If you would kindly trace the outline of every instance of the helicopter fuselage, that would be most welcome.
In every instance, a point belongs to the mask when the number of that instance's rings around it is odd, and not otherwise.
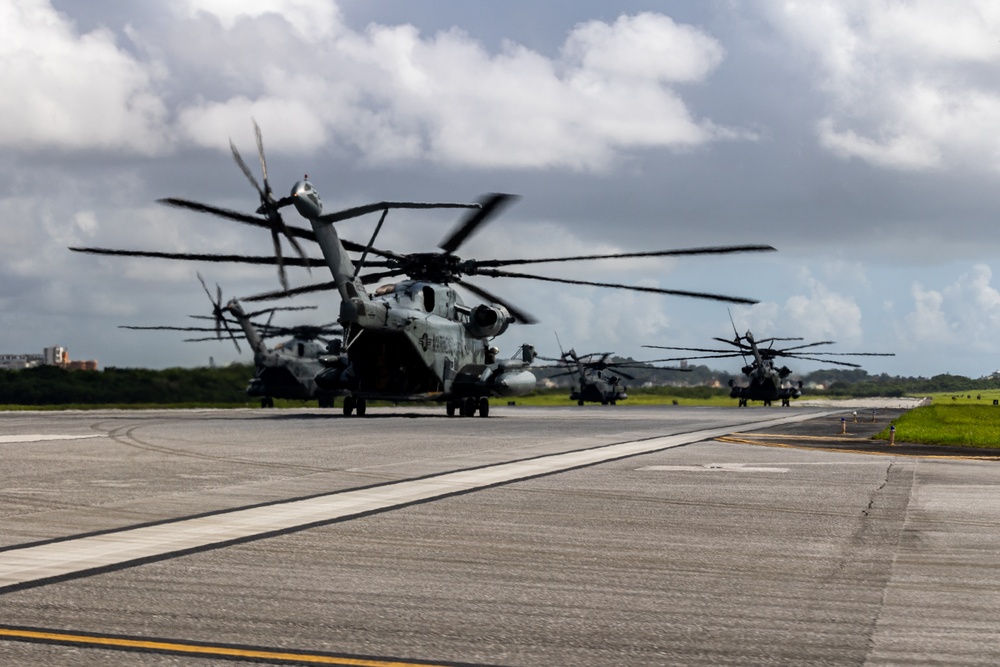
[[[739,399],[739,406],[745,406],[748,401],[761,401],[768,406],[772,401],[780,400],[783,406],[788,406],[791,399],[798,398],[802,395],[801,389],[794,385],[784,385],[783,380],[791,372],[785,366],[777,370],[771,361],[762,359],[743,368],[743,372],[750,380],[750,385],[741,387],[734,384],[731,388],[730,397]],[[761,358],[758,351],[755,356]]]
[[[571,392],[570,400],[575,401],[580,405],[586,402],[591,402],[615,405],[617,402],[628,398],[625,388],[619,382],[615,375],[610,379],[603,377],[597,377],[585,374],[580,380],[579,387]]]

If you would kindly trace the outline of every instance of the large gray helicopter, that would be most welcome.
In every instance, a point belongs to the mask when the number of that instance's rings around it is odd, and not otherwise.
[[[326,213],[318,192],[307,178],[294,183],[288,196],[276,199],[268,181],[261,134],[255,122],[258,152],[263,173],[263,188],[231,143],[234,159],[260,197],[256,216],[179,198],[165,199],[162,203],[270,229],[276,256],[258,257],[73,248],[81,252],[207,261],[234,261],[277,265],[284,290],[242,299],[246,301],[277,299],[314,291],[336,289],[341,297],[339,322],[345,329],[344,345],[327,359],[327,368],[315,378],[321,389],[350,393],[344,400],[344,414],[365,414],[367,400],[408,401],[437,401],[445,404],[448,414],[489,416],[489,398],[524,395],[534,388],[535,378],[528,368],[535,355],[530,345],[521,346],[521,356],[502,360],[491,341],[515,322],[534,323],[534,317],[467,280],[466,276],[508,277],[687,296],[736,303],[756,303],[749,299],[713,294],[541,276],[500,269],[511,265],[620,258],[712,254],[775,250],[769,246],[733,246],[537,259],[463,260],[454,254],[464,242],[514,198],[510,195],[493,194],[474,204],[441,204],[406,202],[382,202]],[[473,210],[440,244],[441,251],[405,254],[375,248],[374,243],[390,209],[468,208]],[[334,223],[377,212],[382,214],[368,243],[362,246],[340,239]],[[288,290],[284,266],[327,266],[334,280]],[[280,210],[290,205],[310,223],[311,230],[285,224]],[[489,302],[473,306],[465,304],[453,286],[461,287]],[[323,253],[322,259],[309,257],[296,239],[315,241]],[[299,257],[283,258],[279,236],[288,238]],[[366,285],[383,283],[370,294]],[[360,259],[353,259],[348,252],[360,252]]]
[[[212,304],[212,316],[191,316],[197,319],[213,319],[213,327],[139,326],[122,326],[118,328],[137,330],[168,330],[209,333],[214,332],[214,336],[185,339],[185,342],[223,340],[222,331],[235,344],[237,351],[241,351],[234,327],[240,328],[254,355],[255,372],[246,389],[248,395],[261,400],[261,407],[273,407],[275,398],[294,400],[317,400],[319,407],[333,407],[335,397],[341,394],[320,388],[315,381],[315,376],[324,369],[321,358],[328,355],[344,331],[334,324],[283,326],[273,325],[271,319],[276,311],[314,310],[316,306],[292,306],[278,307],[247,313],[236,298],[223,305],[221,288],[216,284],[217,295],[213,297],[200,274],[199,279]],[[269,348],[266,339],[279,337],[288,339]],[[254,322],[253,318],[269,315],[267,322]]]
[[[556,362],[551,368],[564,369],[564,372],[550,376],[550,379],[566,376],[573,378],[574,385],[568,398],[581,406],[588,402],[604,405],[616,405],[619,401],[628,399],[627,388],[622,379],[632,380],[636,378],[625,369],[649,371],[688,371],[683,368],[653,367],[644,362],[629,360],[614,360],[611,352],[579,354],[573,349],[563,352],[560,344],[561,356],[557,358],[537,357],[542,360]]]
[[[750,379],[748,386],[740,386],[730,379],[730,397],[738,399],[738,405],[743,408],[751,401],[762,401],[764,406],[770,406],[773,401],[780,400],[783,407],[790,407],[790,401],[802,396],[802,381],[795,383],[786,380],[792,372],[787,366],[777,367],[775,359],[782,358],[815,361],[860,369],[859,364],[831,359],[827,357],[894,356],[894,353],[845,353],[804,350],[834,343],[833,341],[822,341],[775,349],[774,343],[780,341],[801,341],[803,338],[775,338],[755,339],[750,330],[740,337],[734,328],[734,336],[733,340],[717,337],[712,339],[737,348],[723,349],[689,348],[648,345],[642,346],[648,348],[694,352],[711,353],[704,356],[678,357],[654,361],[671,361],[701,359],[713,359],[743,357],[744,365],[740,371]],[[747,361],[748,354],[752,359]]]

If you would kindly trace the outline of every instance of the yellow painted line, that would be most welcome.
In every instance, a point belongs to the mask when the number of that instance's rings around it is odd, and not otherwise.
[[[115,649],[123,649],[178,653],[208,657],[238,658],[358,667],[442,667],[443,663],[408,662],[334,656],[263,649],[234,648],[188,643],[73,634],[54,631],[7,628],[0,627],[0,639],[27,640],[38,642],[67,643]]]
[[[940,455],[903,453],[889,449],[894,446],[886,444],[887,451],[877,451],[840,448],[828,448],[805,445],[799,445],[783,443],[768,442],[760,440],[735,438],[723,436],[715,438],[716,441],[737,444],[744,444],[815,451],[822,451],[844,453],[851,453],[878,456],[900,456],[908,458],[966,461],[974,460],[985,461],[997,461],[997,457],[944,455]],[[827,440],[833,440],[836,438],[816,438]]]

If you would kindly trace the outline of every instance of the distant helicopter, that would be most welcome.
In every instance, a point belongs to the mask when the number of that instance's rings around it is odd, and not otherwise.
[[[713,294],[541,276],[498,269],[511,265],[620,258],[712,254],[775,250],[770,246],[750,245],[536,259],[462,260],[453,252],[515,197],[504,194],[489,195],[476,204],[435,204],[408,202],[381,202],[335,212],[325,212],[318,192],[306,178],[295,183],[289,195],[276,200],[269,185],[260,129],[254,124],[263,178],[262,188],[231,141],[232,156],[260,197],[256,216],[178,198],[160,200],[166,204],[270,229],[275,249],[274,258],[74,248],[89,253],[207,261],[233,261],[278,265],[282,291],[245,298],[245,302],[281,298],[314,291],[336,289],[341,297],[339,322],[345,328],[345,343],[326,360],[327,368],[315,378],[320,388],[349,394],[344,401],[344,413],[364,415],[367,400],[410,401],[437,401],[445,404],[447,415],[489,416],[489,398],[524,395],[534,389],[535,377],[527,368],[534,358],[533,346],[522,345],[520,358],[503,360],[489,341],[505,332],[513,322],[534,323],[534,317],[463,278],[469,276],[508,277],[678,295],[737,303],[756,303],[749,299]],[[442,251],[405,254],[377,249],[373,246],[390,208],[469,208],[474,210],[438,245]],[[333,223],[381,211],[381,216],[367,245],[361,246],[341,240]],[[334,281],[287,289],[284,265],[318,266],[326,264]],[[286,225],[279,210],[291,204],[310,223],[312,230]],[[490,303],[466,306],[452,285],[460,286]],[[324,258],[307,257],[295,239],[315,240]],[[279,235],[290,240],[299,257],[282,258]],[[382,285],[370,294],[365,286],[398,277],[406,279]],[[361,252],[360,260],[353,260],[347,252]],[[374,267],[383,270],[361,275]]]
[[[231,326],[239,326],[254,355],[255,374],[250,380],[246,390],[249,396],[259,398],[263,408],[273,407],[275,398],[294,400],[317,400],[320,408],[333,407],[337,392],[328,391],[317,386],[314,377],[324,369],[320,358],[330,353],[332,342],[323,337],[341,336],[344,330],[332,324],[284,327],[272,325],[270,317],[266,323],[253,322],[253,318],[267,314],[271,316],[277,311],[308,310],[316,306],[280,307],[246,313],[237,299],[232,299],[223,307],[221,288],[216,286],[217,296],[213,298],[200,274],[199,279],[213,306],[214,327],[134,326],[122,326],[118,328],[137,330],[173,330],[195,332],[215,332],[213,337],[186,339],[186,343],[221,339],[223,329],[239,351],[239,342]],[[290,335],[288,340],[269,349],[264,339]],[[205,316],[191,316],[202,320]]]
[[[790,400],[801,397],[802,381],[795,384],[784,380],[793,372],[786,366],[776,367],[774,359],[783,358],[817,361],[860,369],[859,364],[822,358],[836,356],[895,356],[891,353],[854,353],[810,352],[803,354],[802,350],[830,344],[834,341],[822,341],[779,349],[772,347],[776,341],[799,341],[803,338],[768,338],[756,340],[749,330],[742,337],[737,333],[734,326],[735,339],[713,338],[714,340],[734,346],[737,350],[673,347],[650,345],[642,346],[647,348],[712,353],[705,356],[670,358],[655,361],[669,361],[742,357],[745,365],[740,371],[750,379],[749,386],[738,386],[730,379],[730,397],[738,399],[739,407],[745,407],[749,401],[762,401],[765,406],[770,406],[772,401],[780,400],[783,407],[790,407]],[[747,364],[746,355],[752,356],[753,360]],[[768,347],[761,348],[766,343]]]
[[[611,361],[613,352],[578,354],[572,349],[561,353],[560,358],[537,357],[540,359],[557,362],[553,368],[566,368],[565,372],[550,377],[572,376],[576,384],[572,390],[569,399],[582,406],[587,402],[599,403],[603,405],[613,405],[628,398],[627,388],[622,382],[622,378],[633,380],[634,376],[622,369],[628,368],[635,369],[663,371],[685,371],[689,369],[660,367],[652,367],[643,362],[629,360],[625,361]]]

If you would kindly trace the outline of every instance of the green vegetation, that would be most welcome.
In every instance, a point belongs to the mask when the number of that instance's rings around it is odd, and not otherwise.
[[[695,405],[702,406],[706,405],[725,406],[734,405],[734,399],[729,398],[729,388],[714,388],[705,386],[685,387],[662,386],[627,390],[629,397],[622,405]],[[577,405],[569,399],[571,388],[553,388],[539,389],[529,395],[513,399],[518,405],[533,406],[556,406]]]
[[[108,368],[103,371],[68,371],[58,367],[46,366],[14,371],[0,370],[0,406],[26,406],[101,407],[180,406],[245,406],[258,404],[245,395],[245,388],[255,369],[247,365],[233,365],[222,368],[167,369],[161,370]]]
[[[897,441],[982,448],[1000,448],[1000,407],[989,405],[933,405],[917,408],[904,414],[894,422]],[[876,439],[888,440],[889,435],[888,428],[875,436]]]
[[[963,391],[930,393],[925,396],[931,398],[934,405],[983,405],[992,406],[994,400],[1000,401],[1000,389],[984,390],[969,390]]]

